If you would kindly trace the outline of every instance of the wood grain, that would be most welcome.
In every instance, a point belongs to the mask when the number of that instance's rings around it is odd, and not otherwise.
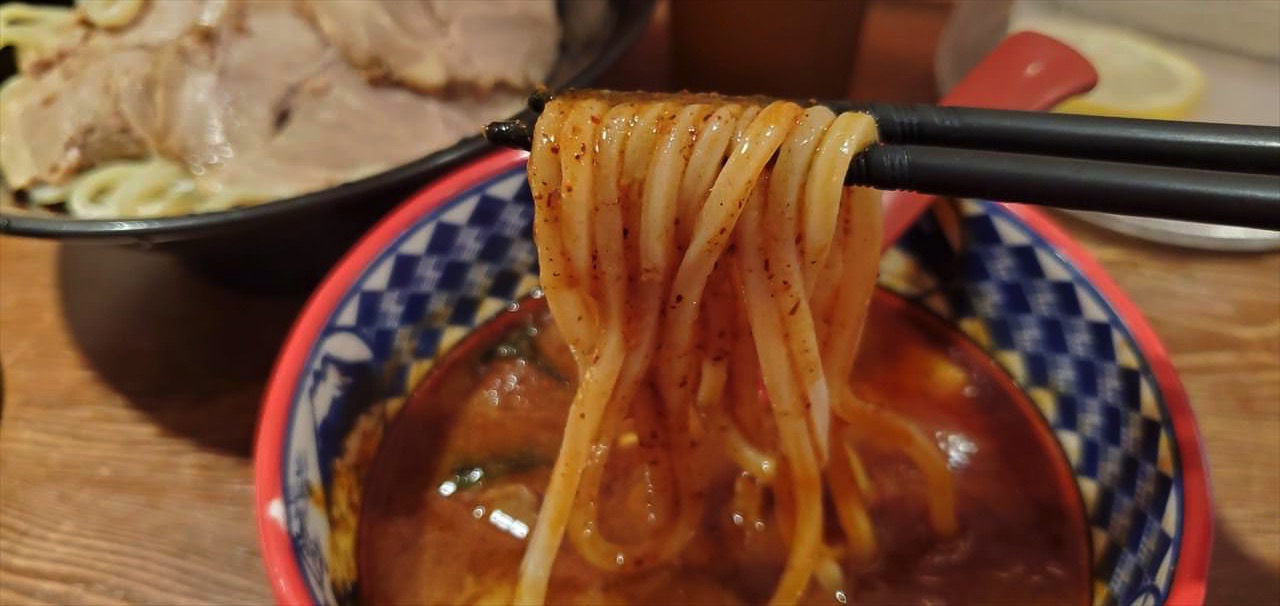
[[[0,542],[0,604],[269,604],[253,521],[250,450],[258,401],[272,358],[302,300],[245,295],[215,286],[170,257],[126,249],[68,245],[0,237]],[[1206,440],[1216,499],[1218,535],[1209,589],[1209,604],[1280,604],[1280,254],[1232,255],[1189,251],[1140,242],[1063,217],[1062,222],[1096,256],[1145,313],[1170,351],[1188,389]],[[873,3],[852,87],[856,98],[903,102],[933,99],[932,46],[948,11],[947,4]],[[662,87],[663,21],[660,17],[644,43],[612,74],[609,85],[643,89]]]
[[[229,603],[244,604],[269,602],[251,515],[252,486],[249,457],[258,399],[276,347],[301,302],[295,299],[260,299],[222,291],[168,257],[117,248],[63,246],[49,242],[3,238],[0,242],[0,361],[4,374],[3,416],[0,420],[0,603]]]

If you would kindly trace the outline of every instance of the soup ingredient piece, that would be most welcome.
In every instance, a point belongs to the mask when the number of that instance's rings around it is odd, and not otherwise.
[[[1028,20],[1017,28],[1040,32],[1063,41],[1088,58],[1100,75],[1098,84],[1092,91],[1069,99],[1054,109],[1059,112],[1120,117],[1177,120],[1187,118],[1198,106],[1205,88],[1205,77],[1194,63],[1166,49],[1154,39],[1132,31],[1060,18]]]
[[[453,487],[447,490],[450,494],[478,486],[485,482],[491,482],[513,474],[517,474],[537,468],[547,466],[551,463],[550,459],[530,449],[520,449],[477,463],[462,462],[455,465],[445,484],[452,483]]]
[[[512,331],[504,336],[503,340],[490,351],[483,361],[487,363],[495,359],[523,359],[551,377],[566,384],[576,371],[571,354],[568,349],[553,322],[548,321],[540,325]]]
[[[559,27],[553,3],[522,0],[499,0],[483,2],[428,0],[404,0],[373,2],[366,0],[304,0],[304,9],[329,41],[372,81],[392,81],[422,92],[437,92],[452,84],[465,84],[484,92],[501,83],[525,88],[538,83],[549,72],[558,51]]]
[[[549,468],[560,445],[560,433],[572,394],[570,387],[540,371],[536,366],[522,359],[498,359],[481,369],[473,385],[468,383],[466,392],[445,388],[437,396],[463,402],[457,414],[451,418],[449,435],[444,439],[449,455],[433,466],[431,490],[441,493],[447,492],[465,496],[468,488],[478,484],[492,486],[495,481],[504,482],[533,471]],[[444,488],[449,481],[455,482],[451,488]]]
[[[536,518],[540,500],[533,490],[524,484],[509,483],[483,490],[477,497],[478,502],[484,504],[490,524],[519,539],[526,537]]]

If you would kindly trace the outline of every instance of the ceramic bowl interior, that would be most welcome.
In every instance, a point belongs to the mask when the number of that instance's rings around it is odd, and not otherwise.
[[[1201,604],[1211,538],[1210,506],[1199,436],[1184,392],[1159,342],[1131,303],[1089,256],[1041,214],[1031,209],[970,201],[958,205],[964,247],[952,248],[932,217],[925,216],[883,257],[881,285],[929,309],[963,331],[997,361],[1034,402],[1069,460],[1090,524],[1094,604]],[[266,398],[257,451],[257,511],[269,575],[281,603],[350,604],[355,584],[354,538],[362,481],[387,423],[392,422],[406,395],[442,352],[537,286],[536,250],[531,237],[532,210],[523,153],[507,152],[490,155],[420,193],[392,214],[348,254],[313,297],[285,346]]]

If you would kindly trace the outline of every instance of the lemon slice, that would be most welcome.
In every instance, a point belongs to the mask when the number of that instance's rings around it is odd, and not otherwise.
[[[1194,63],[1164,48],[1155,39],[1127,30],[1061,19],[1036,19],[1019,24],[1018,30],[1032,30],[1051,36],[1073,47],[1093,64],[1099,75],[1098,85],[1089,93],[1068,99],[1053,109],[1060,112],[1120,117],[1160,119],[1185,119],[1195,110],[1204,94],[1205,76]]]

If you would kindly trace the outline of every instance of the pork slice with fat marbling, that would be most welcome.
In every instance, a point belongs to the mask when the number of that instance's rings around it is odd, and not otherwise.
[[[209,33],[191,34],[156,52],[156,67],[149,85],[160,113],[153,135],[156,149],[166,156],[182,160],[194,174],[199,175],[269,142],[286,117],[290,97],[308,76],[320,70],[332,53],[313,29],[284,2],[265,1],[243,4],[238,12]]]
[[[437,0],[301,0],[303,8],[327,39],[342,52],[345,58],[371,81],[393,81],[422,92],[435,92],[455,84],[484,91],[500,84],[526,88],[542,82],[557,58],[560,29],[552,0],[497,0],[484,2]]]
[[[123,90],[144,77],[150,65],[150,55],[145,51],[129,48],[92,53],[78,53],[63,60],[37,78],[15,78],[6,83],[0,93],[0,161],[5,170],[4,178],[11,187],[18,189],[37,184],[62,184],[83,169],[107,160],[143,157],[147,151],[145,141],[134,128],[119,102]]]
[[[227,21],[226,0],[172,0],[150,3],[130,26],[114,31],[96,30],[86,42],[35,72],[9,79],[0,95],[0,163],[5,169],[5,180],[15,189],[37,184],[62,184],[80,171],[108,161],[145,157],[150,152],[177,152],[174,157],[194,159],[196,167],[224,155],[230,141],[252,145],[256,129],[258,142],[269,137],[273,116],[260,95],[289,78],[283,74],[297,73],[296,80],[302,80],[306,66],[319,64],[326,46],[311,27],[293,11],[290,2],[236,3],[238,23]],[[197,31],[200,24],[226,31]]]
[[[426,151],[444,148],[469,135],[477,134],[485,122],[512,114],[522,106],[524,96],[510,91],[496,91],[482,99],[456,99],[423,95],[396,87],[370,87],[346,61],[336,60],[300,86],[290,102],[288,121],[269,143],[235,159],[199,178],[202,189],[238,191],[257,199],[278,199],[337,185],[416,159]]]
[[[438,0],[433,3],[436,13],[447,25],[446,58],[455,80],[477,84],[482,88],[503,84],[526,88],[541,84],[554,65],[559,50],[560,28],[553,1],[495,0],[488,2],[471,2],[464,0]]]

